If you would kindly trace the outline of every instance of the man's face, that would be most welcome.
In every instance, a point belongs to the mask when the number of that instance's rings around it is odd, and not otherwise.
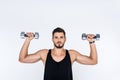
[[[64,44],[66,40],[65,36],[63,32],[58,32],[54,33],[54,34],[52,39],[55,47],[58,48],[63,48]]]

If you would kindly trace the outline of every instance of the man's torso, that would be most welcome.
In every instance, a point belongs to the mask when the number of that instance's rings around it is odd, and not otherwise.
[[[65,55],[60,55],[62,56],[60,61],[55,60],[55,58],[53,59],[51,52],[51,50],[49,50],[47,56],[45,65],[44,80],[72,80],[72,68],[70,56],[68,51],[66,49]]]

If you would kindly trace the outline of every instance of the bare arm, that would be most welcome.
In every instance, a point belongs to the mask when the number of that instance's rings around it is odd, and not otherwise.
[[[97,64],[97,53],[96,48],[94,43],[93,43],[91,44],[90,45],[90,55],[89,56],[83,55],[77,52],[76,53],[76,61],[80,63],[88,65],[92,65]]]
[[[23,62],[23,63],[33,63],[39,61],[39,60],[43,60],[42,56],[46,55],[44,53],[46,53],[47,52],[47,50],[40,50],[32,54],[28,54],[28,50],[31,40],[33,39],[33,33],[27,33],[28,37],[26,39],[20,51],[19,60],[20,62]],[[43,54],[44,54],[44,55]]]
[[[37,52],[33,54],[28,54],[28,50],[30,42],[30,41],[26,39],[22,47],[20,52],[19,59],[20,62],[29,63],[38,62],[36,61],[40,60],[40,57],[39,52]]]
[[[79,63],[89,65],[93,65],[97,64],[97,58],[98,60],[97,56],[97,52],[96,48],[95,43],[91,43],[93,44],[90,44],[90,55],[89,56],[83,55],[78,52],[74,50],[69,51],[74,54],[73,57],[74,59],[73,60],[78,62]],[[92,39],[86,39],[90,42],[95,41]],[[92,37],[93,37],[93,36],[92,35]]]

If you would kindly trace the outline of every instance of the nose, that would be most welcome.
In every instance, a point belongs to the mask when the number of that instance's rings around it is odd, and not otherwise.
[[[61,41],[60,37],[59,39],[58,37],[58,41]]]

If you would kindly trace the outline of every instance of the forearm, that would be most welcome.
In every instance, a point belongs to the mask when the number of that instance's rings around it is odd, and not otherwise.
[[[97,64],[97,52],[95,43],[91,43],[93,44],[90,44],[90,59],[91,59],[93,63]]]
[[[30,40],[26,39],[20,51],[19,60],[20,61],[24,60],[28,55],[28,49],[30,42]]]

